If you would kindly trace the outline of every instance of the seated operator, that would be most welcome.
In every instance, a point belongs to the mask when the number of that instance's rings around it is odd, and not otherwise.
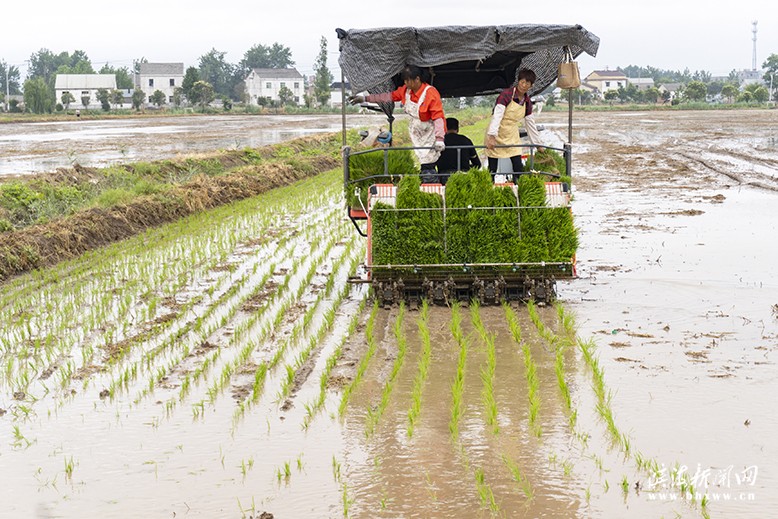
[[[444,138],[445,148],[437,162],[438,173],[442,178],[442,183],[445,184],[449,176],[456,171],[466,171],[472,168],[480,168],[482,165],[472,141],[467,136],[459,134],[459,120],[450,116],[446,121],[447,132]],[[461,146],[468,146],[467,148],[453,149],[451,148]]]

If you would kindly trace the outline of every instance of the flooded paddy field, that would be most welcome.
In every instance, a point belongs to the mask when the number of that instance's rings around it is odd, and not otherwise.
[[[261,517],[263,512],[278,517],[768,517],[778,514],[777,416],[778,280],[773,271],[778,228],[778,114],[774,111],[575,114],[574,210],[580,231],[577,279],[559,284],[558,306],[375,308],[364,289],[344,282],[364,255],[364,243],[344,217],[337,171],[160,228],[48,270],[11,280],[0,287],[0,488],[5,489],[1,517]],[[546,111],[541,116],[546,143],[557,144],[566,132],[566,115]]]
[[[340,115],[319,115],[273,115],[251,116],[229,115],[218,116],[206,115],[61,121],[32,123],[0,124],[0,176],[21,175],[51,171],[76,164],[87,167],[101,167],[118,163],[161,160],[197,153],[231,149],[255,148],[317,133],[339,131],[342,125]],[[360,127],[384,119],[369,115],[355,115],[348,118],[349,127]]]

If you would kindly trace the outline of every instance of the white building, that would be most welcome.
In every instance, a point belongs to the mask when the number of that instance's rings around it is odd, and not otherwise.
[[[162,91],[165,95],[168,104],[172,104],[173,100],[174,88],[182,86],[184,75],[184,63],[141,63],[139,73],[135,77],[135,88],[141,90],[146,94],[146,98],[145,102],[147,106],[152,105],[150,98],[156,90]]]
[[[737,77],[740,82],[741,92],[743,88],[751,84],[764,84],[763,75],[764,77],[765,72],[761,70],[741,70],[737,72]]]
[[[638,90],[642,91],[646,90],[655,86],[653,78],[628,78],[628,84],[634,85]]]
[[[599,71],[595,70],[585,77],[584,81],[600,92],[600,96],[604,96],[605,92],[612,90],[616,90],[626,87],[628,78],[620,71],[601,70]]]
[[[101,104],[97,97],[98,89],[105,89],[109,91],[116,89],[116,78],[114,74],[56,74],[55,87],[56,102],[61,103],[62,96],[65,92],[69,92],[75,100],[69,105],[73,108],[84,107],[82,99],[89,98],[86,108],[100,108]]]
[[[338,108],[342,107],[344,101],[342,97],[342,85],[346,86],[345,87],[345,95],[347,96],[351,95],[351,87],[349,82],[345,82],[345,84],[338,82],[333,82],[330,86],[330,97],[329,106],[333,107]]]
[[[279,93],[282,87],[285,87],[291,91],[293,95],[293,100],[296,104],[300,104],[303,99],[304,87],[304,77],[294,68],[286,69],[253,69],[245,79],[246,93],[246,101],[248,105],[255,105],[262,104],[259,100],[263,98],[266,100],[279,101]]]

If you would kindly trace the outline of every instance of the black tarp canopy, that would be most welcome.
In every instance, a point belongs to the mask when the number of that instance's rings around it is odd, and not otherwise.
[[[575,58],[583,52],[595,57],[599,44],[599,38],[579,25],[556,25],[520,24],[492,26],[452,26],[421,28],[405,27],[391,28],[336,30],[340,41],[339,63],[345,77],[350,81],[353,92],[367,91],[371,93],[388,92],[402,84],[400,73],[406,64],[416,65],[427,71],[430,83],[437,88],[443,98],[493,94],[514,84],[519,68],[529,68],[536,73],[537,79],[529,94],[533,95],[543,91],[557,79],[558,64],[564,61],[566,46]]]

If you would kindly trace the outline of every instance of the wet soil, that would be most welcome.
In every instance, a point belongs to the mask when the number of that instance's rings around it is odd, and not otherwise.
[[[381,309],[368,327],[370,308],[357,312],[366,290],[358,286],[337,304],[327,332],[314,342],[335,292],[317,302],[329,275],[336,275],[336,291],[345,284],[353,229],[343,218],[337,179],[329,192],[318,185],[294,194],[304,209],[258,197],[254,216],[237,217],[227,208],[216,210],[155,263],[172,271],[156,289],[129,275],[124,262],[105,268],[114,287],[113,312],[128,298],[138,301],[124,319],[142,312],[158,292],[162,307],[124,332],[140,341],[103,340],[112,318],[98,324],[77,316],[73,346],[46,359],[34,343],[14,344],[25,332],[25,315],[45,332],[59,310],[28,305],[28,292],[64,292],[68,305],[82,302],[70,286],[107,275],[87,257],[73,262],[53,282],[41,275],[21,278],[2,288],[9,324],[3,324],[0,488],[9,489],[0,517],[136,516],[256,517],[267,511],[277,517],[758,517],[778,515],[778,420],[775,416],[778,282],[773,272],[778,222],[778,111],[741,111],[725,112],[577,113],[574,134],[574,213],[581,233],[577,279],[558,284],[561,307],[575,317],[575,333],[592,351],[570,342],[557,357],[556,350],[566,336],[555,308],[537,308],[540,320],[552,335],[540,332],[525,306],[512,307],[522,338],[513,335],[503,307],[483,307],[478,314],[494,340],[496,364],[491,384],[497,423],[489,423],[488,349],[467,307],[460,310],[466,346],[459,425],[451,432],[453,397],[461,346],[452,330],[452,310],[433,307],[428,324],[432,349],[428,372],[421,382],[420,417],[411,435],[408,421],[423,351],[418,310],[408,311],[396,331],[398,308]],[[212,242],[235,235],[231,252],[177,273],[174,267],[201,248],[193,240],[203,234]],[[133,265],[158,248],[164,228],[139,238],[144,253],[118,243],[111,254]],[[541,115],[546,143],[558,144],[566,133],[566,115],[545,111]],[[126,346],[112,358],[83,354],[97,336],[100,344]],[[265,210],[275,215],[260,234],[247,231]],[[33,380],[25,386],[17,367],[32,365]],[[85,368],[83,380],[64,377],[69,366]],[[537,418],[532,422],[530,393],[537,388]],[[375,350],[361,377],[357,372],[372,344]],[[308,417],[323,386],[324,404]],[[407,341],[407,354],[400,356],[398,333]],[[301,282],[309,268],[316,272],[307,285]],[[567,405],[557,369],[571,396]],[[319,245],[331,239],[336,245],[324,252]],[[527,357],[534,363],[534,379],[528,375]],[[683,496],[690,484],[699,496]],[[297,340],[296,325],[308,323]],[[253,394],[266,367],[259,395]],[[599,372],[604,393],[597,394]]]

